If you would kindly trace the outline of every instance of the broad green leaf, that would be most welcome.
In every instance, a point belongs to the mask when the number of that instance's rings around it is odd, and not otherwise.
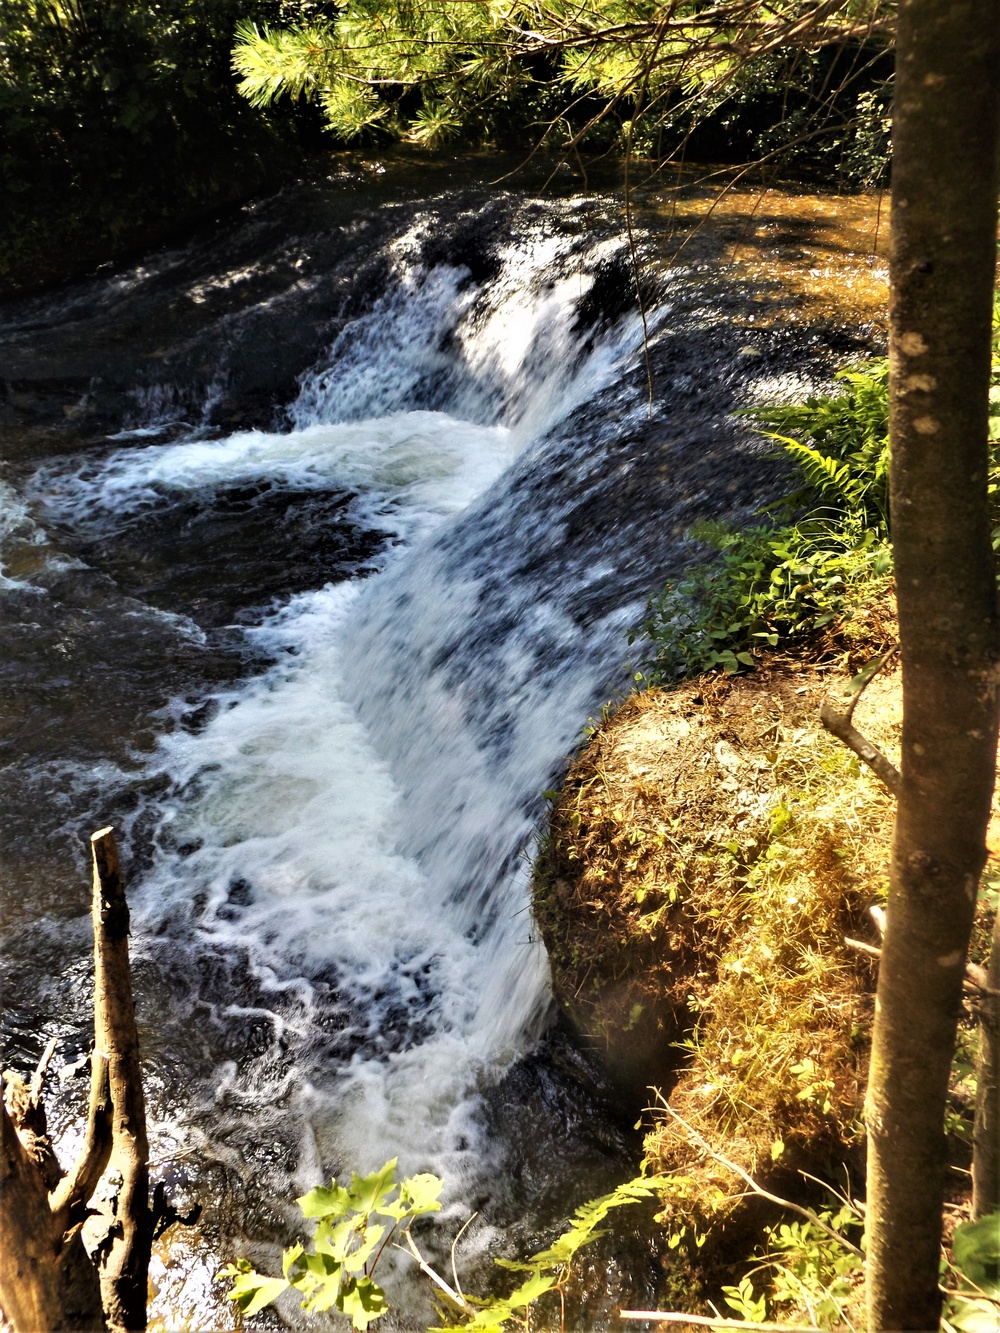
[[[320,1186],[315,1188],[296,1200],[306,1218],[328,1218],[333,1219],[344,1216],[352,1205],[348,1190],[337,1185],[335,1179],[329,1188]]]
[[[331,1227],[325,1220],[320,1224],[315,1234],[313,1243],[316,1252],[330,1256],[339,1263],[343,1263],[349,1254],[354,1238],[359,1234],[356,1219],[348,1218]]]
[[[513,1311],[506,1301],[496,1301],[487,1308],[481,1311],[469,1322],[460,1326],[469,1333],[506,1333],[507,1321],[513,1317]],[[427,1333],[449,1333],[448,1329],[430,1329]]]
[[[375,1251],[386,1231],[386,1226],[367,1226],[362,1234],[363,1238],[358,1248],[350,1252],[344,1262],[344,1269],[349,1272],[357,1272],[362,1269]]]
[[[316,1280],[325,1283],[332,1278],[337,1277],[343,1265],[341,1261],[328,1252],[322,1251],[315,1253],[310,1253],[303,1255],[301,1263],[303,1270]]]
[[[386,1162],[382,1168],[365,1177],[360,1177],[357,1173],[353,1173],[349,1194],[349,1202],[351,1207],[363,1213],[379,1210],[393,1188],[395,1180],[395,1170],[398,1159],[394,1158]]]
[[[396,1200],[380,1204],[375,1211],[398,1222],[440,1210],[439,1196],[444,1184],[440,1178],[428,1173],[424,1173],[404,1179],[399,1188],[399,1194]]]
[[[405,1204],[409,1215],[416,1217],[440,1210],[441,1206],[439,1199],[443,1186],[443,1181],[438,1177],[429,1173],[421,1173],[403,1180],[400,1191],[400,1204]]]
[[[317,1313],[321,1313],[335,1306],[339,1307],[342,1286],[341,1279],[341,1271],[338,1265],[336,1273],[325,1277],[315,1282],[308,1296],[301,1301],[303,1309]]]
[[[252,1266],[247,1259],[242,1258],[233,1263],[227,1264],[220,1272],[218,1276],[220,1280],[224,1277],[236,1277],[242,1274],[247,1274],[253,1272]]]
[[[297,1243],[283,1252],[282,1261],[282,1270],[284,1275],[287,1280],[292,1281],[291,1268],[297,1263],[304,1253],[304,1248],[301,1243]]]
[[[269,1278],[252,1271],[238,1271],[231,1288],[226,1294],[228,1299],[237,1302],[245,1315],[252,1315],[257,1313],[275,1300],[290,1286],[289,1282],[283,1278],[279,1279]],[[230,1267],[223,1271],[227,1276],[232,1275]]]
[[[338,1308],[351,1317],[353,1329],[366,1330],[371,1322],[380,1317],[388,1309],[384,1293],[369,1277],[351,1278],[344,1286],[337,1302]]]

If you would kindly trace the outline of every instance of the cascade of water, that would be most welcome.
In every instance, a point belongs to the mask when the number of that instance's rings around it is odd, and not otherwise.
[[[622,609],[583,626],[568,602],[603,572],[593,559],[542,595],[517,570],[559,537],[559,521],[526,515],[505,479],[515,458],[544,483],[549,438],[580,404],[615,391],[619,423],[635,405],[632,389],[615,389],[642,340],[635,313],[596,328],[582,316],[582,302],[615,247],[540,227],[501,250],[492,281],[478,284],[461,266],[426,267],[413,257],[412,232],[390,247],[395,277],[370,311],[345,325],[321,365],[305,376],[287,430],[119,449],[95,465],[47,468],[35,489],[63,524],[109,533],[176,495],[259,481],[275,488],[353,491],[355,517],[394,535],[377,578],[301,592],[248,633],[276,660],[272,670],[218,698],[213,716],[195,733],[179,728],[163,738],[151,766],[170,775],[171,792],[160,804],[160,851],[142,886],[138,913],[152,954],[164,934],[178,947],[246,957],[255,990],[253,1002],[213,995],[216,1018],[268,1015],[275,1049],[293,1032],[297,1064],[218,1061],[211,1079],[217,1106],[237,1097],[263,1111],[282,1092],[285,1137],[299,1133],[299,1181],[305,1185],[321,1163],[369,1168],[398,1153],[405,1167],[438,1170],[457,1188],[487,1167],[474,1124],[476,1084],[501,1069],[539,1029],[547,1008],[546,959],[531,934],[524,853],[552,767],[566,751],[621,649]],[[319,1034],[334,1024],[341,1032],[335,1060]]]

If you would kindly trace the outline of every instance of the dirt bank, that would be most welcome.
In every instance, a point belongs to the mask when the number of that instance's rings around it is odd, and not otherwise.
[[[735,1219],[736,1177],[706,1146],[760,1178],[801,1191],[800,1168],[821,1174],[862,1165],[860,1110],[865,1081],[874,979],[873,960],[845,944],[845,936],[878,942],[868,908],[885,896],[892,800],[874,776],[818,723],[821,698],[844,690],[855,671],[894,639],[892,605],[885,602],[866,611],[849,637],[830,638],[802,657],[774,656],[745,677],[704,676],[669,691],[655,688],[632,696],[600,724],[572,764],[556,801],[535,873],[535,913],[550,955],[555,993],[580,1034],[612,1070],[628,1096],[654,1113],[646,1154],[656,1171],[682,1173],[686,1183],[664,1215],[668,1225],[701,1237],[719,1226],[730,1235],[698,1256],[702,1275],[724,1267],[762,1219]],[[861,730],[897,761],[901,705],[898,668],[890,666],[869,686],[854,718]]]

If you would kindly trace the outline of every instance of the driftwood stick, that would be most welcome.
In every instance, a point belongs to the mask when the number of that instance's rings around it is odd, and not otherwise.
[[[78,1225],[66,1234],[59,1218],[52,1213],[48,1204],[46,1176],[33,1154],[33,1140],[29,1132],[20,1132],[4,1104],[0,1102],[0,1305],[15,1333],[37,1333],[41,1330],[105,1330],[98,1278],[81,1241]]]
[[[403,1233],[403,1237],[406,1241],[408,1249],[404,1251],[402,1246],[394,1246],[404,1252],[409,1252],[417,1263],[419,1268],[448,1298],[455,1305],[466,1314],[476,1314],[476,1309],[461,1294],[450,1286],[427,1262],[415,1243],[408,1228]]]
[[[47,1044],[33,1074],[29,1088],[31,1100],[37,1104],[40,1100],[46,1074],[58,1043],[58,1037],[52,1036]]]
[[[0,1098],[0,1303],[7,1319],[18,1333],[63,1328],[64,1318],[61,1284],[58,1269],[60,1233],[52,1226],[44,1182],[35,1162],[22,1142],[5,1104]]]
[[[100,1271],[102,1299],[109,1326],[116,1333],[145,1330],[148,1270],[152,1242],[153,1222],[149,1204],[148,1146],[138,1040],[128,947],[129,917],[117,848],[110,826],[92,834],[93,888],[95,1052],[107,1056],[112,1114],[111,1166],[121,1174],[121,1183],[114,1206],[115,1222],[109,1247],[102,1258]]]
[[[886,664],[899,651],[896,645],[867,666],[852,682],[852,689],[846,701],[846,707],[841,712],[831,699],[824,699],[820,709],[820,720],[825,729],[839,739],[867,765],[893,794],[898,796],[901,782],[900,772],[877,747],[865,738],[853,725],[852,719],[856,707],[865,689]]]
[[[41,1099],[32,1096],[31,1087],[15,1071],[7,1071],[4,1075],[6,1109],[23,1146],[35,1165],[46,1188],[52,1188],[63,1174],[48,1133],[45,1107]]]
[[[68,1212],[88,1202],[109,1163],[112,1146],[112,1109],[108,1058],[104,1053],[95,1051],[91,1059],[91,1089],[84,1143],[79,1156],[70,1173],[59,1182],[49,1195],[49,1204],[54,1214],[65,1214],[64,1222],[68,1225]]]
[[[150,1207],[147,1134],[128,945],[129,919],[117,849],[110,827],[93,834],[94,1025],[95,1035],[87,1125],[83,1148],[69,1175],[63,1175],[47,1133],[41,1088],[57,1042],[49,1041],[29,1085],[16,1075],[7,1075],[7,1100],[0,1102],[0,1306],[16,1333],[62,1330],[110,1330],[114,1333],[140,1333],[145,1330],[149,1259],[157,1216],[163,1227],[179,1219],[160,1194],[155,1211]],[[81,1241],[81,1227],[89,1200],[109,1164],[121,1176],[108,1238],[91,1260]]]
[[[731,1319],[714,1316],[700,1316],[677,1312],[651,1311],[631,1311],[621,1310],[618,1315],[622,1320],[667,1323],[703,1328],[743,1330],[747,1333],[817,1333],[815,1325],[809,1327]]]

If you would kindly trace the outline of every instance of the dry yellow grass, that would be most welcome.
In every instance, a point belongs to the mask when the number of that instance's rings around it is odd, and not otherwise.
[[[826,1175],[858,1152],[874,979],[873,961],[844,945],[845,935],[878,941],[866,909],[885,895],[892,800],[875,777],[819,726],[819,703],[845,687],[851,674],[892,636],[891,606],[871,610],[854,643],[829,642],[816,660],[775,658],[744,678],[712,676],[631,697],[599,728],[571,767],[555,805],[536,873],[536,914],[552,958],[555,991],[579,1028],[628,1088],[655,1087],[711,1149],[763,1180],[794,1190],[799,1168]],[[722,1251],[753,1246],[736,1214],[746,1186],[648,1094],[653,1121],[645,1149],[653,1170],[675,1176],[676,1196],[665,1201],[663,1220],[675,1232],[729,1234]],[[898,668],[889,668],[869,686],[855,715],[856,724],[896,760],[901,712]],[[702,1273],[710,1268],[714,1242],[698,1258]]]

